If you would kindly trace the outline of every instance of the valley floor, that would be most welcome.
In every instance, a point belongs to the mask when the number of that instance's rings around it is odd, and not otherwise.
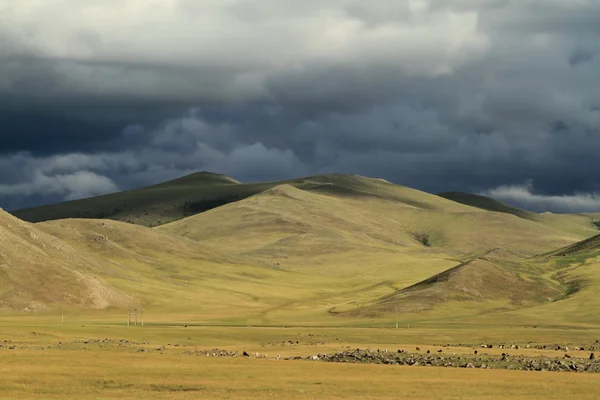
[[[165,315],[159,322],[148,319],[143,326],[126,326],[121,315],[71,316],[61,325],[59,315],[7,316],[0,319],[0,398],[93,399],[132,398],[154,399],[230,398],[235,399],[265,398],[404,399],[596,399],[600,397],[600,374],[521,371],[334,363],[300,360],[286,360],[282,358],[340,351],[349,348],[405,350],[423,352],[443,349],[443,353],[472,354],[475,347],[480,353],[496,356],[506,351],[498,348],[499,343],[519,343],[521,349],[508,351],[513,355],[564,358],[564,346],[571,346],[570,354],[574,357],[587,357],[589,352],[572,352],[573,346],[592,345],[600,338],[600,330],[593,327],[470,326],[431,325],[397,329],[390,327],[380,328],[199,326],[170,323]],[[207,357],[203,352],[215,348],[249,353],[251,357]],[[494,344],[493,349],[480,349],[482,343]],[[547,344],[545,349],[533,347]]]

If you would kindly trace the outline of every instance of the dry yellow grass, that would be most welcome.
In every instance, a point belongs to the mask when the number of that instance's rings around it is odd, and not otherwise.
[[[299,399],[314,398],[343,399],[468,399],[486,400],[517,399],[544,400],[572,398],[595,400],[600,396],[600,375],[590,374],[548,373],[481,370],[465,370],[417,367],[396,367],[373,365],[336,365],[320,363],[242,359],[218,359],[203,357],[134,354],[121,354],[79,351],[70,353],[67,358],[61,351],[49,351],[39,354],[24,352],[0,353],[0,398],[27,399],[33,398],[62,399],[70,398],[89,399],[131,398],[138,399],[195,399],[199,398],[240,399],[273,398]]]
[[[166,315],[149,317],[150,326],[123,327],[122,315],[68,315],[66,325],[59,324],[56,316],[38,316],[10,317],[0,320],[0,337],[14,345],[29,347],[22,350],[0,349],[0,398],[97,399],[125,398],[156,399],[228,398],[232,399],[273,398],[390,399],[397,398],[420,399],[562,399],[566,398],[595,399],[600,395],[600,374],[587,374],[493,370],[474,370],[449,368],[335,364],[318,362],[274,360],[273,356],[279,353],[283,356],[304,355],[341,350],[346,346],[366,348],[408,348],[419,345],[422,351],[439,348],[432,343],[523,341],[536,338],[541,343],[548,341],[591,341],[595,333],[584,329],[577,330],[476,327],[459,329],[446,327],[406,329],[206,327],[163,326],[157,322],[169,323]],[[271,359],[206,357],[186,354],[186,350],[215,348],[271,354]],[[100,347],[92,339],[128,339],[148,344]],[[522,349],[521,353],[529,355],[562,356],[560,351]],[[282,347],[279,343],[290,339],[299,340],[298,346]],[[444,348],[445,352],[471,352],[470,348]],[[493,349],[485,351],[496,355],[501,350]],[[147,348],[149,352],[139,353],[138,348]],[[106,319],[120,320],[118,326]],[[180,315],[182,321],[190,316]]]

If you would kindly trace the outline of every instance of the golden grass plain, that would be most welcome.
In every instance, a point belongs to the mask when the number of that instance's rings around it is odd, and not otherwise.
[[[102,313],[97,315],[69,315],[62,325],[58,315],[5,317],[0,322],[0,344],[7,340],[18,349],[0,348],[0,399],[13,399],[195,399],[199,398],[232,399],[278,398],[377,399],[562,399],[566,398],[597,399],[600,394],[600,374],[493,370],[328,363],[317,361],[273,359],[277,353],[285,357],[338,351],[347,347],[405,349],[419,345],[422,352],[439,348],[434,343],[524,342],[532,340],[536,343],[594,341],[600,331],[592,329],[548,329],[515,327],[423,328],[323,328],[289,327],[285,328],[170,325],[167,316],[146,316],[145,326],[125,326],[123,315]],[[186,351],[213,348],[269,354],[270,359],[214,357],[187,354]],[[521,354],[561,357],[564,353],[552,350],[520,349]],[[123,347],[115,345],[101,348],[93,339],[107,339],[136,341]],[[468,347],[444,347],[444,352],[472,352]],[[292,346],[281,346],[282,341],[292,340],[300,342]],[[484,351],[495,355],[502,350],[494,348]]]

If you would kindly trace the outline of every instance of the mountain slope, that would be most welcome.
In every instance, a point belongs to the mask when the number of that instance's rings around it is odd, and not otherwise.
[[[92,308],[102,308],[123,305],[131,299],[129,295],[112,287],[94,273],[102,267],[101,263],[91,255],[80,252],[65,242],[47,234],[33,225],[24,222],[0,210],[0,309],[8,310],[39,311],[50,305],[77,306]]]
[[[600,250],[600,234],[557,250],[552,252],[547,255],[552,256],[559,256],[563,257],[565,256],[582,255],[588,257]]]
[[[70,218],[110,219],[129,222],[147,226],[152,226],[193,214],[233,201],[252,195],[268,187],[245,187],[233,179],[225,176],[206,172],[201,172],[170,181],[143,188],[84,199],[25,209],[10,212],[17,217],[26,221],[33,222]]]
[[[566,233],[533,221],[525,220],[509,214],[489,212],[460,205],[423,192],[418,193],[422,208],[415,205],[414,198],[409,198],[411,204],[401,201],[405,197],[388,193],[384,196],[334,196],[330,193],[337,186],[333,185],[326,191],[302,190],[290,185],[281,185],[249,198],[155,228],[197,241],[218,251],[259,260],[272,265],[294,270],[312,271],[335,276],[376,276],[406,284],[415,282],[449,267],[457,260],[465,259],[497,247],[509,249],[522,256],[532,256],[579,240],[587,234]],[[416,272],[415,265],[424,266]]]
[[[463,204],[489,211],[499,212],[511,214],[526,219],[535,219],[538,214],[511,206],[497,200],[484,196],[460,192],[446,192],[442,193],[439,193],[438,196]]]
[[[11,213],[19,218],[31,222],[36,222],[59,219],[74,218],[111,219],[147,226],[156,226],[249,197],[281,184],[289,184],[302,189],[337,196],[374,197],[398,201],[421,208],[459,210],[467,207],[429,194],[423,201],[423,192],[389,183],[381,180],[366,178],[354,175],[325,175],[281,181],[242,184],[229,177],[206,172],[202,172],[148,187],[85,199],[14,211]]]
[[[195,242],[150,228],[113,221],[82,219],[59,220],[36,224],[27,223],[0,211],[0,309],[4,312],[52,312],[87,309],[116,310],[142,308],[157,315],[186,312],[188,316],[204,323],[242,321],[265,322],[264,310],[277,308],[294,300],[330,295],[353,288],[355,284],[293,273],[218,253]]]
[[[476,302],[479,309],[484,308],[487,302],[489,308],[496,308],[500,306],[514,309],[548,302],[548,299],[558,298],[562,296],[562,292],[557,288],[546,283],[528,279],[524,279],[524,270],[512,270],[499,263],[483,258],[477,258],[435,275],[414,285],[399,290],[392,294],[382,297],[367,307],[346,312],[355,315],[391,312],[416,313],[430,310],[443,303],[456,302]],[[467,303],[463,307],[470,307]]]
[[[178,313],[205,323],[286,323],[292,320],[303,322],[334,323],[328,310],[350,320],[375,314],[387,318],[394,307],[422,318],[461,314],[470,316],[548,306],[545,302],[579,305],[581,297],[592,301],[586,287],[596,287],[594,264],[578,265],[575,260],[593,260],[594,250],[584,243],[564,257],[533,257],[540,254],[551,254],[598,233],[589,215],[532,214],[530,219],[507,212],[490,211],[381,180],[352,175],[323,175],[281,182],[242,184],[224,176],[202,172],[141,190],[84,200],[75,205],[107,207],[128,196],[137,206],[149,209],[149,218],[167,215],[178,220],[152,228],[108,219],[61,219],[31,224],[2,213],[0,253],[0,299],[6,310],[55,309],[59,307],[118,309],[141,307],[164,315]],[[212,204],[209,210],[186,217],[177,203],[190,210],[214,198],[225,204]],[[51,209],[73,212],[72,204],[63,203]],[[109,217],[118,219],[128,215],[129,211]],[[357,307],[368,313],[356,312]]]

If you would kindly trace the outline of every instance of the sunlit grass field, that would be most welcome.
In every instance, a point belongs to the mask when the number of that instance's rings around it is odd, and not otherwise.
[[[590,343],[600,335],[598,329],[489,326],[448,326],[364,328],[193,326],[194,315],[179,315],[177,325],[169,323],[169,316],[145,315],[145,326],[126,326],[126,314],[68,315],[62,325],[60,315],[28,316],[7,316],[0,320],[0,344],[15,345],[17,349],[0,348],[0,398],[34,399],[45,398],[110,399],[114,398],[165,399],[227,398],[234,399],[271,398],[396,399],[516,399],[597,399],[600,394],[600,374],[508,371],[504,370],[474,370],[455,368],[415,367],[359,364],[354,365],[275,359],[276,354],[285,357],[339,351],[347,347],[379,349],[436,349],[440,344],[517,342],[552,343]],[[252,357],[210,357],[187,353],[194,350],[214,348],[247,351]],[[550,350],[521,349],[521,353],[533,356],[541,354],[560,357],[563,353]],[[100,347],[96,339],[129,340],[126,345]],[[469,348],[445,348],[444,351],[471,352]],[[268,358],[255,359],[255,352]],[[502,350],[492,349],[489,354],[497,354]],[[294,345],[281,345],[292,340]]]

